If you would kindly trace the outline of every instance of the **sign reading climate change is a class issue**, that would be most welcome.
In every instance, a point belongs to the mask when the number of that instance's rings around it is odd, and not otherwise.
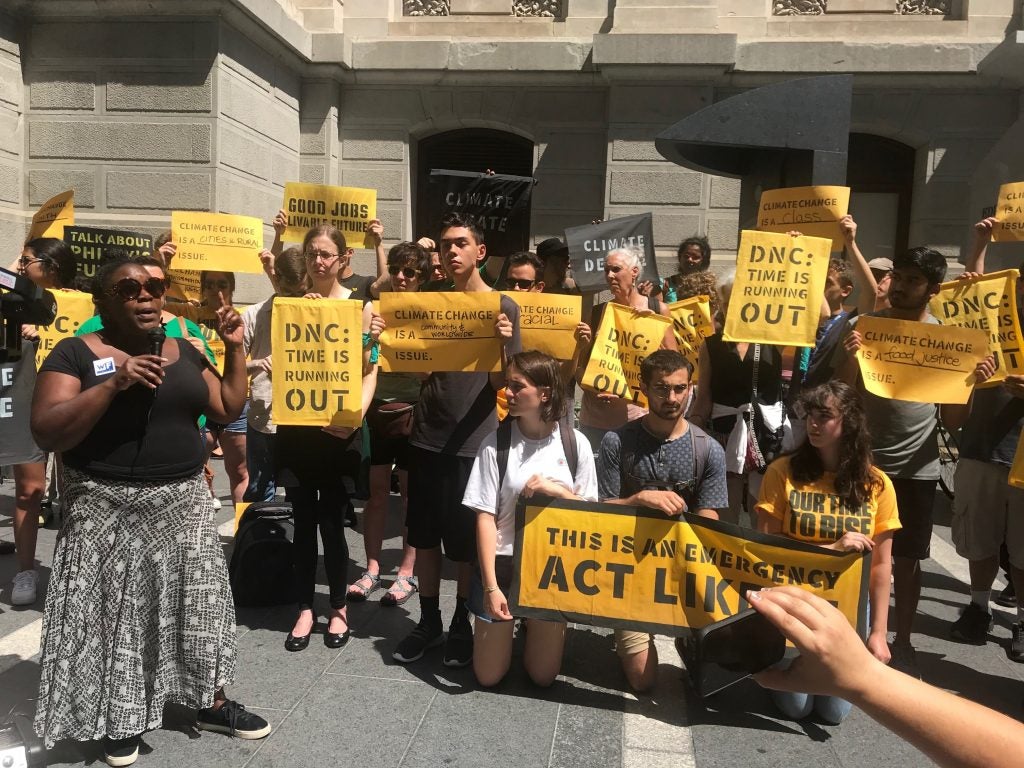
[[[1024,181],[1000,186],[995,213],[998,223],[993,229],[992,236],[994,241],[1024,241]]]
[[[287,425],[358,427],[362,420],[362,304],[359,300],[303,299],[275,297],[272,316],[272,405],[275,423]]]
[[[215,213],[173,211],[172,216],[172,240],[177,246],[174,258],[175,269],[188,270],[207,270],[256,273],[264,271],[258,256],[263,247],[263,225],[259,218]]]
[[[68,190],[53,197],[43,203],[33,216],[29,233],[25,241],[38,238],[47,237],[62,239],[65,227],[74,225],[75,221],[74,204],[74,190]]]
[[[427,215],[425,219],[432,226],[439,226],[447,213],[459,213],[471,220],[483,231],[488,252],[500,257],[505,257],[515,252],[528,250],[532,190],[535,182],[533,178],[502,174],[489,175],[480,173],[433,169],[430,173],[427,199],[420,202],[426,206]]]
[[[413,293],[385,292],[381,294],[380,313],[387,326],[380,338],[383,369],[400,372],[446,372],[467,371],[488,372],[500,370],[502,346],[494,331],[501,309],[499,292],[441,292]]]
[[[813,347],[815,343],[829,261],[829,241],[822,238],[743,230],[741,234],[735,280],[731,295],[724,328],[724,339],[729,341]]]
[[[764,231],[782,233],[797,231],[804,235],[831,239],[831,251],[841,251],[844,239],[839,220],[848,213],[850,188],[838,186],[806,186],[762,191],[757,220],[757,229]]]
[[[91,294],[77,291],[63,290],[53,290],[52,293],[56,301],[57,311],[54,322],[47,326],[37,326],[39,338],[35,361],[38,368],[60,340],[73,336],[80,326],[95,314],[93,299]]]
[[[526,350],[536,350],[560,360],[568,360],[573,357],[576,346],[575,329],[582,320],[582,297],[578,295],[565,295],[518,291],[502,291],[504,295],[517,303],[520,308],[520,332],[522,348]]]
[[[655,255],[652,214],[646,213],[612,219],[594,224],[568,228],[565,233],[574,279],[583,292],[607,289],[605,262],[608,255],[617,250],[633,253],[637,256],[640,268],[636,283],[647,281],[657,284],[659,280]]]
[[[857,357],[865,388],[876,396],[913,402],[966,404],[975,385],[974,372],[977,364],[989,354],[989,333],[981,330],[946,326],[865,315],[857,320],[856,328],[863,342]]]
[[[989,348],[998,366],[995,375],[982,386],[993,386],[1005,379],[1007,375],[1024,373],[1024,358],[1021,347],[1021,330],[1017,308],[1016,285],[1019,274],[1015,268],[970,279],[955,280],[942,285],[939,292],[930,301],[930,309],[943,325],[979,329],[989,334]]]
[[[118,249],[126,253],[129,257],[148,256],[152,255],[153,238],[149,235],[135,232],[78,226],[65,226],[62,237],[75,255],[79,274],[91,278],[112,249]]]
[[[640,365],[647,356],[659,349],[672,322],[669,318],[647,312],[642,312],[614,303],[605,303],[602,317],[595,335],[590,357],[580,384],[583,388],[599,394],[606,393],[630,400],[645,408],[648,402],[640,389]]]
[[[841,553],[792,539],[770,535],[691,515],[671,519],[659,511],[597,503],[553,500],[545,506],[521,501],[516,513],[515,569],[508,602],[514,615],[676,635],[735,614],[747,607],[746,592],[764,587],[795,584],[837,605],[852,625],[862,631],[866,628],[866,596],[871,556],[855,552]]]
[[[309,229],[324,224],[330,225],[341,231],[349,247],[371,247],[368,232],[370,222],[377,217],[376,209],[377,195],[376,190],[370,189],[312,184],[287,181],[285,185],[283,208],[288,214],[288,225],[282,240],[289,242],[301,242]]]

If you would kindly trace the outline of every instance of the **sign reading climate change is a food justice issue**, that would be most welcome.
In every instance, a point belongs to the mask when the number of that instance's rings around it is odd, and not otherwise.
[[[285,183],[283,208],[288,214],[288,225],[282,239],[287,242],[301,242],[309,229],[324,224],[330,225],[341,231],[349,247],[371,247],[368,232],[370,222],[377,217],[376,209],[377,193],[374,189],[355,188],[292,182]]]
[[[731,293],[724,329],[724,338],[728,341],[811,347],[815,344],[828,268],[830,241],[822,238],[743,230],[740,239],[735,280]]]
[[[692,515],[668,517],[659,511],[590,502],[523,500],[516,510],[515,570],[508,599],[514,615],[676,635],[738,613],[748,606],[745,596],[748,590],[790,584],[809,590],[836,605],[851,624],[862,632],[866,629],[866,596],[871,556],[855,552],[837,552],[789,538],[765,534]]]
[[[844,238],[838,221],[847,214],[850,196],[850,188],[837,186],[808,186],[776,189],[764,191],[761,196],[757,220],[757,230],[781,233],[797,231],[805,235],[831,239],[830,251],[842,250]]]
[[[276,297],[274,301],[272,317],[272,405],[275,423],[286,425],[359,427],[362,419],[362,303],[357,300],[305,299]]]
[[[173,211],[171,224],[172,240],[177,246],[174,258],[175,268],[179,270],[207,270],[256,273],[262,272],[263,268],[258,256],[263,247],[263,224],[259,218],[215,213]]]

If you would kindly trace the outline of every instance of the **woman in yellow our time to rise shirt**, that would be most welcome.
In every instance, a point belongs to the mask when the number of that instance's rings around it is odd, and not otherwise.
[[[870,632],[866,643],[870,652],[883,663],[888,663],[887,626],[893,532],[900,527],[895,493],[889,477],[871,465],[871,443],[859,397],[853,388],[841,382],[833,381],[806,391],[799,402],[807,419],[807,437],[795,452],[772,463],[766,471],[756,508],[759,530],[815,544],[838,551],[873,551],[870,575]],[[841,698],[773,691],[772,698],[785,715],[799,720],[815,712],[827,722],[840,724],[852,706]]]

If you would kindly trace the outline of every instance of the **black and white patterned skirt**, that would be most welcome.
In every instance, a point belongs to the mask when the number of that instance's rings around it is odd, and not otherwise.
[[[210,493],[201,473],[186,480],[125,482],[100,479],[65,467],[64,524],[57,543],[46,600],[42,637],[41,681],[35,728],[49,746],[60,739],[126,738],[161,726],[163,705],[172,702],[195,708],[211,706],[215,691],[233,681],[236,658],[235,612],[225,562],[214,521]]]

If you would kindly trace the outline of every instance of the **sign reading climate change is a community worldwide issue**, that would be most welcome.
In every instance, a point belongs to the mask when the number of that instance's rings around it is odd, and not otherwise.
[[[747,607],[746,591],[781,585],[797,585],[835,604],[861,633],[866,629],[866,597],[871,555],[854,552],[837,552],[789,538],[765,534],[693,515],[668,517],[659,511],[592,502],[552,500],[547,503],[522,500],[516,510],[515,568],[508,601],[513,615],[675,635],[736,614]]]

